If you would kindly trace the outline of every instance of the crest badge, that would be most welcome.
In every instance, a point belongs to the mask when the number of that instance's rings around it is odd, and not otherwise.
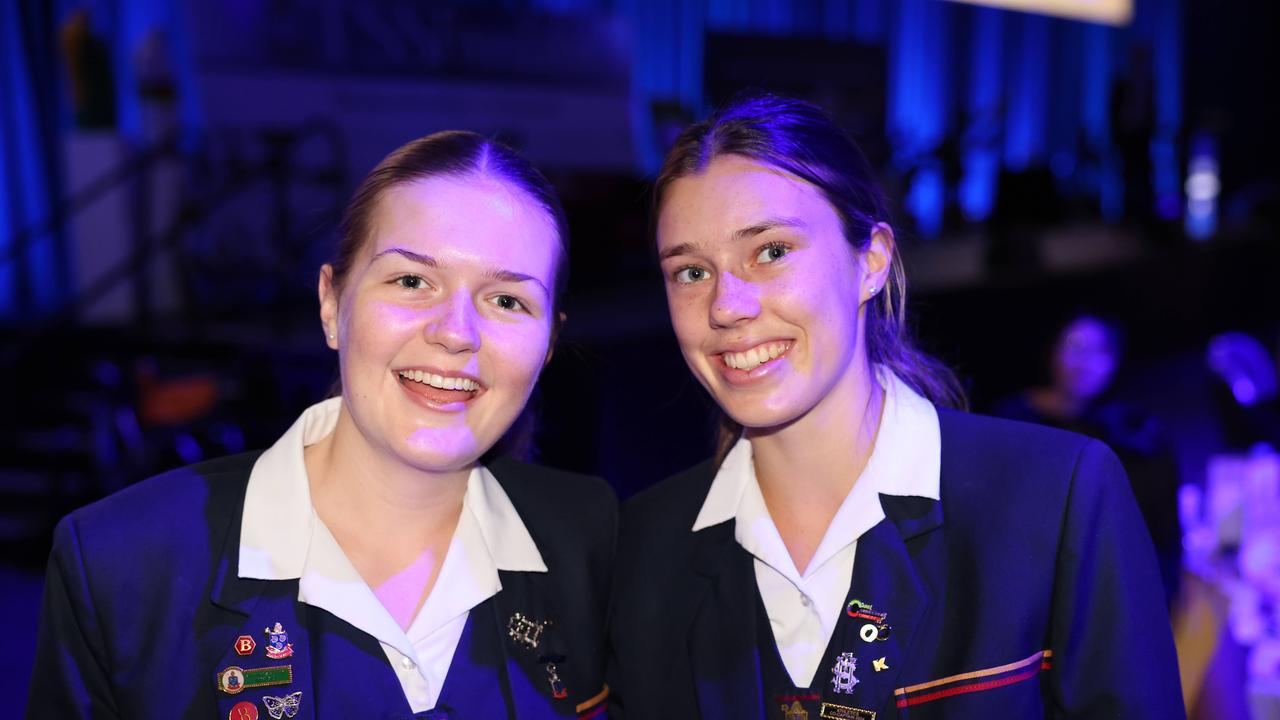
[[[293,655],[292,645],[288,641],[288,635],[280,622],[276,622],[273,627],[264,629],[264,633],[268,639],[265,651],[266,656],[270,659],[284,659]]]
[[[832,669],[832,678],[833,692],[847,694],[852,693],[853,688],[860,681],[853,675],[857,668],[857,660],[852,653],[846,652],[839,655]]]

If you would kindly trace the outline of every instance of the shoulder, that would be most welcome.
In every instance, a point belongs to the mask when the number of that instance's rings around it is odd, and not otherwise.
[[[1114,452],[1101,442],[1076,433],[1034,424],[939,409],[942,444],[941,477],[944,504],[967,503],[988,506],[997,496],[1002,507],[1031,509],[1039,507],[1043,513],[1064,507],[1076,495],[1103,492],[1128,492],[1126,475]]]
[[[702,462],[655,484],[636,494],[623,505],[622,522],[627,529],[637,531],[646,530],[663,534],[672,534],[676,532],[689,533],[705,500],[716,473],[716,463],[710,458]]]
[[[136,563],[140,561],[138,553],[154,553],[159,550],[178,551],[190,541],[203,540],[200,530],[224,525],[234,517],[238,517],[249,475],[260,452],[252,452],[212,460],[166,472],[139,482],[107,497],[77,510],[62,519],[55,533],[54,553],[71,550],[67,545],[73,543],[77,553],[126,559]]]
[[[715,475],[715,463],[711,458],[641,491],[624,503],[621,514],[619,537],[619,564],[630,568],[630,572],[650,575],[664,565],[683,555],[696,540],[692,529]]]
[[[606,535],[611,539],[616,528],[618,509],[616,494],[608,483],[598,477],[551,468],[506,457],[501,457],[485,465],[498,481],[532,532],[534,527],[549,528],[563,527],[569,523],[590,533]]]
[[[987,472],[1007,470],[1046,472],[1053,474],[1069,473],[1084,454],[1114,455],[1101,442],[1076,433],[1035,424],[946,410],[939,410],[942,445],[942,461],[944,470],[967,466]]]
[[[519,508],[529,504],[537,506],[554,506],[569,509],[593,509],[616,508],[617,504],[616,496],[610,485],[600,477],[551,468],[506,457],[501,457],[486,465]]]

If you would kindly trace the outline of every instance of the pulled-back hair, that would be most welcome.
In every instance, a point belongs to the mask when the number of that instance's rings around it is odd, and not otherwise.
[[[334,286],[341,288],[356,257],[369,238],[371,222],[378,204],[387,192],[399,186],[436,177],[489,177],[506,182],[525,193],[547,212],[555,227],[560,245],[555,277],[552,322],[558,322],[558,308],[568,276],[568,224],[560,202],[550,182],[532,163],[507,145],[470,131],[442,131],[410,141],[390,153],[361,181],[346,208],[340,224],[337,251],[331,264]]]
[[[786,172],[819,189],[841,220],[845,239],[860,254],[868,248],[875,225],[890,222],[887,202],[866,158],[851,137],[817,106],[799,100],[758,93],[738,96],[708,118],[685,129],[667,155],[654,186],[652,216],[655,225],[667,190],[676,179],[704,172],[715,158],[727,155],[740,156]],[[883,291],[867,304],[865,339],[869,362],[887,367],[914,390],[938,406],[961,409],[968,407],[965,393],[956,376],[946,365],[916,347],[906,320],[906,280],[901,256],[894,242],[891,270]],[[722,428],[735,437],[741,429],[729,424]],[[727,433],[722,432],[720,453],[726,452]]]

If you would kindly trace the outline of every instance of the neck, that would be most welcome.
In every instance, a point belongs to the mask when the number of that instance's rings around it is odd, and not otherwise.
[[[333,434],[305,449],[304,455],[314,509],[358,572],[400,624],[406,629],[431,591],[461,515],[470,468],[435,473],[415,468],[370,445],[359,431],[344,406]]]
[[[836,512],[853,487],[872,454],[884,401],[884,391],[872,376],[870,367],[864,360],[854,364],[832,393],[805,415],[781,427],[749,431],[756,474],[766,504],[799,572],[804,572]]]
[[[351,419],[344,406],[334,431],[320,442],[306,448],[305,455],[313,502],[323,517],[325,509],[332,509],[339,525],[360,525],[366,533],[396,536],[415,535],[444,523],[453,524],[460,512],[471,468],[466,468],[444,472],[432,472],[413,467],[369,444]]]

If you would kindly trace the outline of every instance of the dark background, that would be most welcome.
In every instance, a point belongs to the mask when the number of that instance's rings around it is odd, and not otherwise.
[[[676,350],[648,237],[648,186],[663,151],[681,127],[744,87],[767,88],[819,101],[856,135],[892,197],[911,288],[911,318],[923,345],[958,370],[978,411],[1022,388],[1045,381],[1048,348],[1061,323],[1081,309],[1110,316],[1125,329],[1129,343],[1115,392],[1157,414],[1177,450],[1181,483],[1202,483],[1205,457],[1233,447],[1220,418],[1225,389],[1205,364],[1205,345],[1216,333],[1249,332],[1273,355],[1280,349],[1275,129],[1280,123],[1264,69],[1275,66],[1276,9],[1269,4],[1136,0],[1130,23],[1116,27],[928,0],[408,2],[20,0],[3,8],[0,224],[0,540],[5,568],[0,600],[7,649],[0,657],[0,705],[23,702],[48,533],[61,514],[145,476],[206,457],[270,445],[306,405],[326,396],[335,378],[335,358],[322,342],[315,299],[315,273],[332,251],[336,219],[354,184],[383,154],[412,137],[447,128],[475,129],[517,145],[545,170],[561,191],[572,226],[569,322],[537,396],[541,461],[606,477],[624,497],[708,454],[712,408]],[[1213,155],[1220,185],[1212,228],[1197,229],[1188,217],[1185,184],[1193,154]]]

